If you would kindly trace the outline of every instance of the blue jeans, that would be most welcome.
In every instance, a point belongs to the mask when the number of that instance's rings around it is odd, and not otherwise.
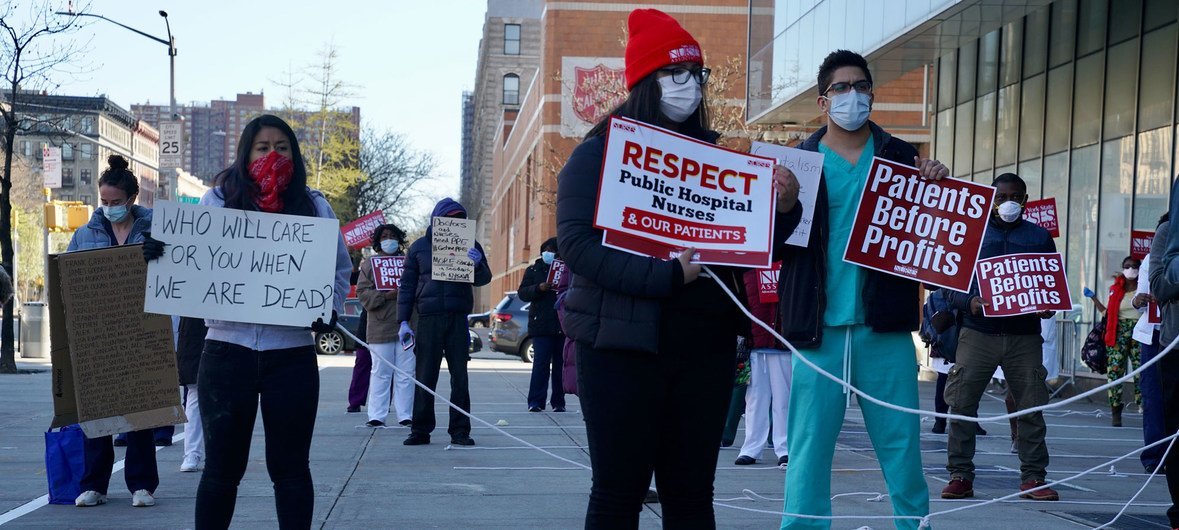
[[[1165,437],[1165,416],[1163,396],[1161,381],[1161,373],[1157,365],[1148,368],[1141,373],[1140,383],[1143,411],[1143,424],[1144,444],[1148,445]],[[1144,451],[1140,455],[1140,460],[1145,468],[1156,467],[1161,463],[1161,459],[1167,447],[1165,443]],[[1160,350],[1158,343],[1158,333],[1156,330],[1151,344],[1140,344],[1141,363],[1145,364],[1150,361]]]
[[[552,385],[552,394],[550,403],[554,409],[565,407],[565,401],[562,376],[563,368],[563,354],[564,337],[559,335],[550,336],[536,336],[532,338],[534,356],[530,384],[527,400],[529,408],[545,409],[545,399],[551,371]]]

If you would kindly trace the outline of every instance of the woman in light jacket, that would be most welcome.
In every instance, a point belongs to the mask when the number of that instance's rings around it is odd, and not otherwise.
[[[398,339],[397,300],[399,290],[376,290],[372,259],[362,259],[357,286],[357,296],[367,312],[367,339],[373,359],[369,385],[367,425],[371,427],[383,427],[389,412],[390,394],[392,389],[396,417],[401,426],[411,426],[415,390],[411,375],[416,371],[416,359],[412,349],[404,350]],[[385,224],[376,228],[372,235],[372,245],[378,256],[404,256],[405,232],[393,224]],[[401,369],[395,374],[394,366]]]

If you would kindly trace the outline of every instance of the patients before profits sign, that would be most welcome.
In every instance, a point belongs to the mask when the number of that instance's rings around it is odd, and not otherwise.
[[[1002,317],[1047,311],[1071,310],[1072,305],[1062,258],[1059,253],[1024,253],[1001,256],[979,260],[976,267],[976,274],[981,298],[988,303],[983,309],[984,315],[990,317]]]
[[[404,256],[375,256],[371,258],[371,263],[375,289],[381,291],[390,291],[400,288],[406,257]]]
[[[995,193],[993,187],[956,179],[937,181],[923,179],[916,168],[875,158],[869,170],[868,180],[862,194],[853,227],[844,256],[845,261],[883,272],[963,292],[968,291]]]
[[[594,225],[605,231],[604,245],[629,252],[663,258],[689,246],[698,249],[697,261],[701,263],[769,267],[775,198],[772,187],[773,160],[728,150],[662,129],[615,116],[610,123]]]
[[[147,272],[145,312],[248,323],[306,327],[321,316],[327,321],[332,312],[336,258],[340,235],[338,221],[331,219],[266,213],[162,201],[156,201],[152,223],[152,236],[167,243],[162,257],[149,263]]]

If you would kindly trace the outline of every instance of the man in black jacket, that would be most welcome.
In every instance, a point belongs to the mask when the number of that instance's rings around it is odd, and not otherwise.
[[[526,269],[517,293],[521,300],[530,303],[528,311],[529,315],[528,332],[533,350],[533,365],[527,401],[530,412],[542,412],[545,407],[546,388],[548,384],[550,370],[552,375],[552,395],[551,402],[554,412],[565,412],[565,404],[562,375],[563,365],[562,350],[564,339],[557,317],[555,307],[557,296],[554,286],[547,281],[552,262],[558,258],[557,240],[554,236],[541,245],[541,257]]]
[[[464,411],[471,411],[467,369],[469,337],[466,317],[473,308],[473,284],[432,279],[432,226],[424,236],[413,243],[408,251],[398,296],[398,319],[401,323],[399,338],[404,345],[416,341],[416,378],[432,390],[436,389],[442,358],[446,359],[451,378],[450,400]],[[430,433],[435,429],[434,396],[419,387],[415,393],[411,435],[404,441],[404,445],[422,445],[430,443]],[[470,419],[451,407],[448,432],[454,445],[472,445]],[[490,282],[492,275],[480,244],[476,241],[467,256],[475,263],[474,286],[482,286]],[[432,217],[453,217],[465,219],[467,214],[463,205],[446,197],[435,206]],[[411,331],[410,321],[416,318],[416,324]]]
[[[806,247],[787,246],[784,240],[776,240],[775,259],[782,259],[779,287],[781,331],[808,359],[868,394],[903,407],[918,408],[916,355],[910,333],[918,328],[920,306],[919,283],[842,262],[860,197],[874,156],[918,167],[923,178],[942,179],[949,173],[939,162],[919,158],[915,148],[867,121],[873,98],[871,74],[863,57],[842,49],[827,56],[818,72],[819,108],[828,116],[828,124],[805,141],[801,148],[824,153],[823,173],[818,188],[809,241]],[[786,512],[824,516],[831,515],[830,477],[835,441],[842,427],[847,397],[843,389],[794,357],[789,417],[789,464],[786,481]],[[921,463],[919,417],[861,401],[865,423],[884,472],[895,516],[923,517],[929,513],[928,492]],[[831,522],[784,516],[782,528],[827,528]],[[783,210],[785,227],[791,232],[804,215],[800,201]],[[897,528],[917,528],[918,519],[897,519]],[[783,185],[776,176],[775,183],[781,194]]]

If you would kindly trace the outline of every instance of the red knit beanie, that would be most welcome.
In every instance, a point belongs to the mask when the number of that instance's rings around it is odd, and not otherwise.
[[[654,9],[636,9],[629,14],[628,25],[629,36],[625,53],[625,73],[627,89],[631,89],[644,78],[653,72],[667,65],[685,62],[703,63],[702,51],[697,41],[673,18],[664,12]]]

